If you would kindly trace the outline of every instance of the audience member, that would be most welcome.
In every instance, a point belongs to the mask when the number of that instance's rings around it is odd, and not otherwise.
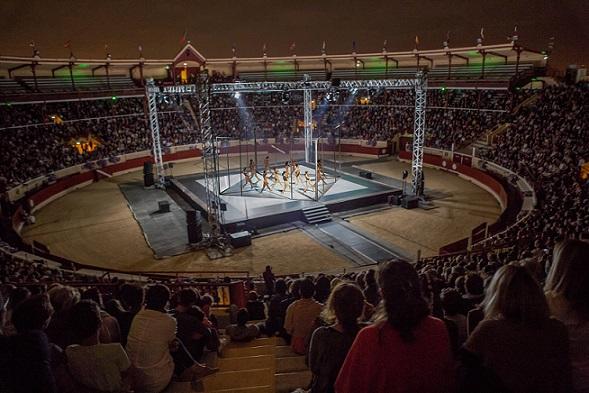
[[[246,323],[250,320],[250,316],[248,310],[243,308],[238,311],[237,316],[237,324],[227,326],[226,330],[226,334],[230,337],[231,341],[243,342],[244,341],[250,341],[254,339],[259,336],[260,332],[258,326],[254,324],[250,324]]]
[[[329,326],[320,327],[313,332],[309,348],[308,365],[313,375],[311,383],[311,393],[335,393],[334,386],[336,378],[350,348],[358,332],[364,325],[358,323],[364,308],[364,295],[359,287],[351,283],[339,283],[331,293],[322,314],[324,322]]]
[[[306,354],[306,343],[312,332],[311,330],[322,309],[322,305],[313,299],[315,288],[313,282],[308,279],[300,279],[299,283],[301,299],[294,302],[289,306],[286,312],[284,327],[287,333],[292,337],[291,342],[291,346],[295,353],[302,354]]]
[[[406,262],[380,263],[378,281],[383,298],[380,316],[375,324],[365,328],[359,332],[345,360],[335,384],[337,393],[386,392],[452,392],[454,388],[454,370],[447,329],[443,322],[430,316],[427,301],[423,298],[418,276],[412,265]]]
[[[567,330],[561,322],[550,318],[546,300],[539,285],[525,267],[510,264],[499,269],[488,288],[484,303],[485,320],[481,322],[465,344],[462,359],[464,370],[461,392],[553,392],[569,392],[571,388],[571,374]]]

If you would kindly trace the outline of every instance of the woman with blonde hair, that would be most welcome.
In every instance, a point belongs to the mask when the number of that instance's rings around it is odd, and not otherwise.
[[[311,393],[326,392],[334,392],[334,384],[340,369],[353,342],[358,332],[364,325],[358,323],[364,309],[364,296],[360,288],[355,284],[347,282],[341,282],[335,286],[328,299],[321,315],[322,320],[330,325],[321,327],[315,330],[311,338],[308,361],[311,370],[313,374],[311,385]]]
[[[552,266],[550,268],[544,289],[551,315],[565,324],[569,334],[569,346],[572,369],[574,392],[589,393],[589,243],[577,240],[567,240],[555,246]]]
[[[69,345],[74,343],[74,338],[71,331],[69,323],[69,317],[71,308],[81,300],[80,292],[75,287],[60,285],[52,286],[48,291],[50,300],[55,312],[46,331],[51,343],[55,344],[64,350]]]
[[[568,354],[568,339],[566,329],[562,323],[549,317],[548,307],[541,287],[526,268],[520,265],[510,264],[499,269],[493,277],[483,302],[485,318],[477,327],[464,345],[461,357],[463,368],[461,391],[468,392],[516,392],[554,393],[570,391],[570,364]]]

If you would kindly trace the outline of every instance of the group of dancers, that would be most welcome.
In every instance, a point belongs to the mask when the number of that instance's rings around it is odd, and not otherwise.
[[[317,169],[314,180],[307,170],[302,174],[298,163],[294,160],[286,161],[282,173],[278,167],[271,168],[270,161],[270,157],[266,156],[264,160],[264,170],[260,173],[257,169],[257,165],[252,158],[250,159],[248,167],[244,167],[242,173],[244,179],[241,190],[249,184],[251,189],[255,189],[258,182],[262,180],[261,194],[265,190],[274,191],[275,188],[282,193],[287,192],[291,189],[292,185],[300,186],[305,194],[309,190],[315,191],[318,184],[321,182],[325,185],[327,176],[323,170],[321,159],[317,161]]]

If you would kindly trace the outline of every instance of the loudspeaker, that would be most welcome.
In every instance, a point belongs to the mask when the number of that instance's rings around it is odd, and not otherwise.
[[[231,245],[235,248],[243,247],[251,245],[251,237],[250,233],[246,231],[241,231],[243,232],[239,232],[230,234],[230,239]]]
[[[401,205],[402,197],[401,195],[389,195],[387,199],[388,199],[388,204],[391,205],[397,206]]]
[[[188,224],[187,225],[187,229],[188,239],[189,243],[198,243],[203,240],[202,227],[200,223],[190,223]]]
[[[411,196],[406,196],[402,201],[402,207],[406,209],[413,209],[418,207],[419,200],[417,197]]]
[[[161,213],[166,212],[170,212],[170,204],[169,202],[164,200],[165,201],[158,201],[158,211]]]
[[[148,173],[144,174],[144,185],[145,187],[149,187],[154,185],[154,177],[153,173]]]
[[[200,211],[194,210],[187,210],[186,213],[186,218],[187,224],[200,224],[201,220],[201,218]]]
[[[154,173],[153,172],[153,163],[149,161],[144,161],[143,166],[143,174],[145,175]]]
[[[368,171],[360,171],[359,174],[359,176],[367,179],[372,179],[372,172]]]

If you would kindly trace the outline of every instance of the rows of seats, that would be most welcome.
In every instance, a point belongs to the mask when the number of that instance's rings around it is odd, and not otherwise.
[[[74,76],[73,81],[69,75],[58,77],[37,77],[36,82],[34,77],[21,77],[17,79],[30,91],[47,92],[65,92],[75,90],[101,91],[114,90],[123,90],[132,89],[137,87],[132,79],[128,76],[116,75],[108,76]]]

